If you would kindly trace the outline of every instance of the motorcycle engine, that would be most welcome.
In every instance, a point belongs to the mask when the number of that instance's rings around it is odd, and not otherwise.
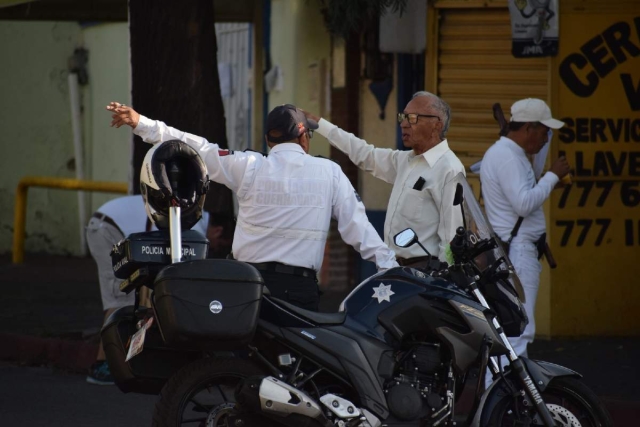
[[[442,396],[438,393],[440,386],[447,377],[441,362],[440,348],[438,344],[423,344],[415,347],[399,355],[398,360],[399,368],[394,380],[389,382],[385,390],[390,412],[399,419],[405,421],[414,421],[430,412],[440,409],[444,404]]]

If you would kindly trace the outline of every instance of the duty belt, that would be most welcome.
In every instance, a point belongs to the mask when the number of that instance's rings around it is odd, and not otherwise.
[[[124,234],[120,228],[115,222],[113,219],[108,216],[104,214],[99,212],[95,212],[91,217],[96,218],[106,223],[111,225],[115,228],[125,237]]]
[[[316,278],[316,271],[312,269],[302,267],[292,266],[276,262],[265,262],[261,263],[247,263],[253,266],[259,271],[280,273],[285,274],[305,277],[312,278]]]
[[[423,256],[419,257],[407,258],[397,257],[396,260],[400,266],[403,266],[412,265],[419,262],[434,260],[438,260],[438,258],[437,257],[429,256]]]

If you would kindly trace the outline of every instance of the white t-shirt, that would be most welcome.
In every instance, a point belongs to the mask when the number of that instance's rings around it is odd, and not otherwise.
[[[133,233],[144,232],[146,229],[147,215],[143,199],[141,195],[133,195],[115,198],[102,205],[97,211],[111,218],[118,226],[123,233],[125,237]],[[203,210],[203,217],[191,228],[206,236],[207,228],[209,220],[209,213]],[[153,224],[151,230],[158,230]]]
[[[509,239],[511,232],[520,216],[524,218],[520,228],[512,243],[526,243],[535,242],[546,230],[545,216],[542,207],[544,202],[549,196],[555,185],[559,180],[558,176],[551,172],[546,172],[537,183],[533,168],[523,148],[507,137],[502,137],[486,151],[481,165],[480,174],[483,195],[487,217],[497,235],[505,242]]]

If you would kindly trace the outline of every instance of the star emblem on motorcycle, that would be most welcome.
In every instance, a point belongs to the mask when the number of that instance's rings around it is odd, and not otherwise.
[[[386,285],[382,283],[376,288],[372,288],[374,292],[372,298],[378,299],[378,303],[382,303],[384,301],[390,302],[390,297],[395,294],[391,289],[391,285]]]

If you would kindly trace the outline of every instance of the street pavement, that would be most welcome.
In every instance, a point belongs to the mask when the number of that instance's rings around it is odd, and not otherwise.
[[[38,367],[17,366],[6,362],[0,362],[0,426],[11,427],[43,426],[52,427],[137,427],[150,425],[153,409],[157,396],[134,394],[123,394],[114,386],[92,386],[86,383],[84,376],[48,366]]]
[[[35,419],[21,423],[18,408],[39,408],[41,397],[29,403],[30,391],[16,387],[21,393],[11,393],[13,383],[40,381],[51,391],[54,403],[64,406],[67,398],[71,402],[80,397],[103,399],[114,409],[122,405],[152,405],[153,397],[121,394],[115,387],[90,386],[84,382],[84,376],[95,357],[102,318],[102,312],[96,266],[91,258],[27,254],[23,265],[11,265],[10,254],[0,255],[0,360],[8,361],[0,366],[0,426],[38,425]],[[536,340],[529,350],[529,357],[559,364],[575,370],[583,375],[585,383],[602,398],[613,417],[616,426],[636,426],[640,424],[640,337],[596,337],[598,338]],[[68,419],[67,425],[107,425],[86,422],[95,409],[72,408],[70,414],[79,418]],[[343,295],[325,294],[320,307],[325,311],[335,310]],[[142,412],[144,421],[139,423],[132,418],[116,420],[108,425],[146,425],[152,406]],[[48,425],[60,425],[66,415],[48,419]],[[16,366],[39,366],[39,368],[21,368]],[[17,421],[5,424],[9,419]]]

